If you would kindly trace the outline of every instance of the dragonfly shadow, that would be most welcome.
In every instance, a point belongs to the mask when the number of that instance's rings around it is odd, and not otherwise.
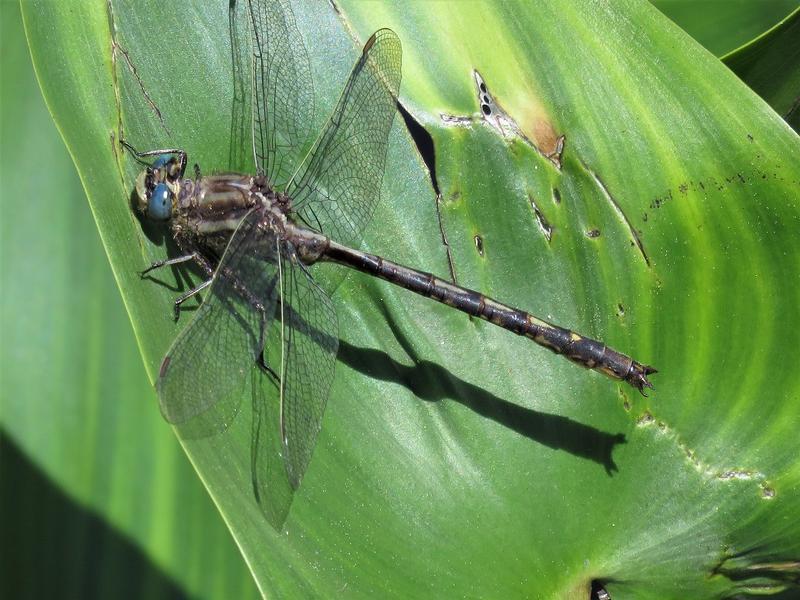
[[[609,475],[618,470],[612,455],[615,446],[626,442],[625,434],[611,434],[562,416],[550,414],[523,407],[505,400],[478,386],[460,379],[438,364],[425,360],[419,360],[411,367],[398,362],[381,350],[357,347],[340,339],[338,359],[350,367],[370,377],[403,385],[423,401],[436,402],[447,399],[456,401],[484,417],[492,420],[538,443],[556,450],[561,450],[602,465]]]

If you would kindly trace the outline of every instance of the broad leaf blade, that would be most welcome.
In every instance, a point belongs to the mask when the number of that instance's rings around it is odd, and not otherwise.
[[[746,45],[725,56],[723,62],[764,99],[797,131],[800,126],[800,8],[790,15],[776,26]]]
[[[634,1],[609,5],[535,4],[516,11],[486,3],[421,3],[411,10],[370,3],[341,2],[341,16],[297,3],[295,10],[313,65],[319,120],[330,110],[358,50],[337,19],[344,19],[362,41],[385,25],[397,31],[405,47],[403,101],[433,136],[443,221],[459,281],[609,343],[659,367],[656,393],[645,401],[623,387],[500,330],[362,276],[352,276],[335,295],[342,331],[337,377],[313,459],[281,536],[272,531],[258,512],[249,485],[249,415],[242,415],[226,436],[187,446],[191,459],[226,519],[263,591],[279,595],[337,594],[566,597],[587,594],[591,579],[606,581],[613,595],[723,597],[761,582],[779,589],[787,578],[778,569],[748,570],[753,564],[789,564],[798,557],[797,467],[798,382],[791,369],[775,368],[797,341],[796,289],[786,283],[795,272],[799,141],[763,102],[701,48],[648,5]],[[226,6],[142,7],[115,3],[118,38],[136,62],[139,77],[174,133],[166,137],[130,75],[120,77],[126,128],[139,146],[169,142],[186,148],[205,169],[225,168],[231,108]],[[109,137],[116,127],[108,29],[103,30],[104,6],[91,6],[81,18],[86,46],[65,56],[74,70],[41,76],[51,108],[80,167],[151,374],[177,329],[169,322],[170,290],[139,282],[135,272],[160,251],[142,234],[125,200],[131,192],[116,175]],[[444,276],[449,270],[429,179],[399,124],[392,137],[382,203],[364,247]],[[472,117],[479,112],[472,69],[478,69],[498,102],[541,153],[522,138],[507,137],[476,120],[463,127],[446,126],[440,113]],[[71,48],[44,33],[58,7],[42,1],[29,34],[40,74],[47,57]],[[81,81],[82,91],[101,105],[86,113],[71,102],[69,72],[107,73],[107,77]],[[567,135],[561,170],[545,157],[560,134]],[[534,204],[554,228],[550,243],[543,234]]]
[[[797,7],[797,0],[761,0],[754,2],[750,0],[727,0],[723,2],[716,0],[650,0],[656,7],[716,56],[721,56],[752,40],[774,25]]]

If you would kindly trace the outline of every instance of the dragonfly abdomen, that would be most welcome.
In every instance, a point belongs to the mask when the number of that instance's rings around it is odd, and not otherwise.
[[[532,340],[538,344],[583,366],[600,372],[614,379],[626,381],[641,392],[644,387],[652,387],[646,375],[656,372],[654,368],[642,364],[596,340],[582,336],[570,330],[551,324],[528,313],[501,303],[473,290],[452,284],[429,273],[403,266],[380,257],[355,250],[330,241],[324,253],[324,258],[380,278],[484,320]]]

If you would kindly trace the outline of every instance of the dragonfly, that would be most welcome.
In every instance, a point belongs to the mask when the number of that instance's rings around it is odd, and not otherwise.
[[[156,385],[163,417],[187,440],[227,431],[248,394],[252,402],[251,476],[254,495],[271,524],[280,530],[313,455],[334,375],[339,340],[336,310],[329,295],[311,275],[313,265],[326,261],[371,275],[528,338],[578,364],[629,384],[641,392],[653,387],[647,376],[657,370],[599,342],[439,277],[354,248],[373,213],[380,194],[390,131],[397,108],[402,66],[402,48],[398,36],[390,29],[379,29],[366,42],[332,114],[304,157],[299,156],[308,135],[313,92],[308,55],[290,7],[284,0],[249,0],[247,5],[252,57],[252,151],[256,174],[232,173],[186,176],[187,152],[176,148],[140,152],[124,144],[145,167],[136,179],[136,208],[145,218],[168,225],[181,255],[151,264],[144,273],[170,265],[193,262],[205,276],[201,283],[175,300],[176,318],[184,301],[204,291],[204,301],[163,358]]]

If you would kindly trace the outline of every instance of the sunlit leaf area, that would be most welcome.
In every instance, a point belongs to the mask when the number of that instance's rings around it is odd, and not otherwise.
[[[286,56],[308,55],[308,69],[278,70],[279,89],[255,79],[248,0],[163,2],[132,0],[0,0],[0,183],[0,344],[0,597],[9,598],[435,598],[657,599],[800,598],[800,374],[793,361],[800,338],[800,20],[796,0],[540,1],[252,0],[293,25],[269,65],[293,64]],[[255,474],[263,460],[253,439],[270,435],[281,455],[277,416],[292,392],[269,394],[264,415],[249,400],[214,434],[189,440],[163,419],[155,386],[166,371],[161,361],[181,331],[212,313],[200,307],[220,286],[186,299],[175,320],[173,302],[205,278],[186,262],[140,276],[153,261],[178,257],[171,230],[149,226],[136,212],[135,179],[143,167],[119,139],[140,150],[181,149],[188,155],[187,176],[254,171],[252,116],[263,104],[295,125],[270,124],[277,131],[309,130],[296,152],[325,152],[314,135],[325,128],[373,31],[391,28],[402,47],[402,80],[387,135],[359,146],[360,165],[379,165],[373,216],[352,246],[487,296],[595,340],[656,371],[646,392],[550,352],[530,340],[374,277],[326,263],[302,267],[331,295],[338,331],[334,374],[316,445],[285,515],[266,514]],[[180,362],[201,384],[186,386],[201,396],[218,372],[269,375],[210,327],[195,356],[214,356],[214,364]],[[324,371],[314,354],[305,354],[303,386]],[[262,360],[286,371],[275,345]],[[368,155],[386,139],[385,165]],[[364,168],[351,179],[377,180]]]

